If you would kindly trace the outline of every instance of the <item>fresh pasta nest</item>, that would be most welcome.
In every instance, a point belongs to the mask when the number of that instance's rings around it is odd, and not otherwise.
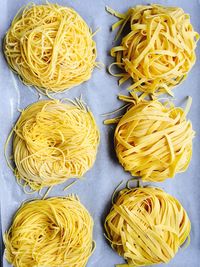
[[[170,102],[163,103],[157,100],[146,101],[133,94],[130,96],[121,96],[120,99],[128,102],[132,102],[127,111],[120,119],[113,121],[118,123],[115,130],[114,139],[116,153],[120,163],[121,163],[125,170],[131,172],[132,176],[139,176],[144,181],[160,182],[168,178],[172,178],[177,173],[185,171],[189,165],[192,154],[192,140],[195,134],[192,128],[192,124],[186,117],[187,110],[184,111],[181,107],[176,107]]]
[[[174,257],[180,247],[186,240],[189,236],[191,225],[186,212],[178,200],[168,194],[160,189],[156,188],[137,188],[135,189],[125,189],[121,191],[117,199],[105,221],[105,228],[108,240],[109,240],[113,249],[117,251],[118,254],[124,257],[127,263],[122,266],[144,266],[161,263],[167,263]]]
[[[121,73],[113,75],[120,77],[119,84],[123,83],[131,77],[134,83],[128,89],[152,94],[171,93],[171,89],[182,81],[187,75],[194,64],[196,59],[195,50],[197,41],[199,38],[199,34],[195,32],[190,21],[190,16],[184,12],[181,8],[175,7],[167,7],[153,4],[147,6],[139,5],[130,9],[124,14],[120,14],[109,8],[106,9],[111,13],[117,16],[120,20],[112,26],[113,30],[118,27],[121,27],[118,33],[117,39],[122,32],[127,23],[129,27],[129,33],[123,37],[121,44],[111,49],[111,56],[115,57],[115,62],[110,67],[116,65],[121,69]]]
[[[95,65],[96,55],[96,44],[92,38],[93,34],[86,23],[76,11],[71,8],[48,3],[44,5],[29,4],[24,10],[16,15],[5,37],[4,48],[4,52],[9,65],[21,78],[25,84],[34,86],[41,89],[45,92],[59,92],[80,84],[90,78],[93,69]]]
[[[61,183],[70,178],[81,178],[93,165],[96,157],[100,136],[99,131],[92,114],[88,109],[81,101],[65,103],[57,100],[44,100],[35,103],[27,107],[22,113],[14,128],[13,148],[14,160],[16,166],[15,173],[17,178],[23,185],[27,185],[33,190],[38,190],[46,186],[50,186]]]
[[[77,197],[71,196],[63,198],[51,198],[44,200],[36,200],[23,204],[16,214],[11,227],[4,235],[5,251],[5,256],[9,263],[16,267],[38,266],[49,267],[85,267],[90,256],[93,250],[93,242],[92,238],[93,230],[93,220],[86,208],[81,204]]]

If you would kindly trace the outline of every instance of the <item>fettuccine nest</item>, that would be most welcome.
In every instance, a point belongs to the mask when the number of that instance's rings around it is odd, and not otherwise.
[[[129,25],[129,31],[127,35],[123,37],[121,44],[111,49],[111,56],[115,57],[115,62],[110,67],[117,65],[122,71],[118,74],[112,74],[115,76],[120,77],[119,84],[123,83],[131,77],[133,84],[127,89],[143,92],[150,94],[171,93],[171,89],[182,81],[187,75],[194,64],[196,59],[195,50],[197,41],[199,38],[199,34],[195,32],[190,21],[190,16],[184,12],[181,8],[175,7],[167,7],[155,4],[146,6],[140,5],[129,9],[125,14],[121,14],[107,7],[108,11],[119,18],[120,20],[113,25],[112,30],[120,26],[116,40],[121,34],[125,26]]]
[[[134,266],[145,266],[153,264],[168,263],[176,254],[179,248],[189,237],[191,225],[187,213],[177,199],[176,199],[160,189],[156,188],[138,188],[134,189],[125,189],[121,191],[117,200],[113,206],[105,221],[105,230],[112,247],[119,255],[123,256],[128,263],[123,265],[123,267]],[[122,265],[117,265],[115,266],[119,267]]]
[[[147,101],[137,97],[133,92],[131,96],[120,96],[120,99],[131,103],[125,114],[121,118],[108,120],[105,123],[117,123],[114,136],[115,150],[120,163],[121,163],[125,170],[130,172],[134,176],[139,176],[144,181],[160,182],[168,178],[174,177],[176,173],[183,172],[188,168],[192,154],[192,142],[195,132],[193,131],[191,122],[186,117],[188,110],[186,107],[185,112],[181,107],[176,107],[170,102],[163,103],[157,100],[153,100]]]
[[[96,55],[96,45],[93,39],[93,35],[90,29],[86,23],[76,11],[71,8],[48,3],[44,5],[29,4],[24,10],[16,15],[5,37],[4,47],[4,51],[8,64],[21,78],[24,83],[28,85],[33,85],[47,93],[50,92],[59,92],[80,84],[90,78],[95,65]]]

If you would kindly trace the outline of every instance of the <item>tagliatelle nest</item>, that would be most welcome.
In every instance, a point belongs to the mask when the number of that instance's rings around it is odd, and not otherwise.
[[[170,102],[163,103],[157,100],[148,101],[138,98],[133,93],[131,97],[121,96],[120,99],[132,103],[125,114],[121,118],[112,120],[107,120],[106,123],[117,123],[114,136],[115,150],[120,163],[121,163],[125,170],[130,172],[133,176],[137,176],[141,177],[143,181],[147,181],[158,182],[173,177],[176,173],[183,172],[188,168],[192,154],[192,142],[195,132],[193,131],[191,122],[186,117],[187,111],[175,106]]]
[[[105,230],[112,247],[121,257],[122,255],[128,264],[116,265],[117,267],[144,266],[161,263],[168,263],[176,254],[179,248],[189,237],[191,225],[187,213],[177,199],[176,199],[160,189],[156,188],[138,188],[134,189],[125,189],[121,191],[117,199],[105,221]]]
[[[36,200],[23,204],[21,208],[16,213],[12,224],[9,230],[4,234],[5,252],[5,257],[12,266],[17,267],[39,266],[48,267],[85,267],[90,256],[91,256],[93,249],[93,242],[92,238],[93,232],[93,220],[89,213],[76,197],[72,196],[62,198],[51,198],[44,200]]]
[[[57,100],[44,100],[35,103],[27,107],[22,113],[13,129],[14,133],[13,146],[14,161],[16,166],[15,173],[17,178],[23,185],[27,185],[34,190],[38,190],[46,186],[52,186],[63,182],[70,178],[80,178],[92,167],[95,161],[100,138],[99,130],[92,114],[88,109],[81,101],[65,103]]]
[[[172,94],[171,89],[182,81],[187,75],[194,64],[196,59],[195,50],[197,41],[199,38],[199,34],[195,32],[190,21],[190,16],[184,12],[181,8],[175,7],[170,7],[151,4],[153,5],[138,5],[134,8],[130,8],[125,14],[121,14],[107,7],[107,11],[121,19],[113,25],[112,30],[120,26],[116,39],[121,35],[125,26],[128,25],[130,29],[127,35],[123,36],[121,44],[111,49],[111,56],[115,57],[115,62],[110,66],[110,72],[115,76],[120,77],[119,84],[123,83],[131,77],[133,84],[127,89],[153,94],[167,93]],[[112,65],[117,65],[121,69],[121,73],[115,74],[111,71]]]
[[[29,4],[23,11],[18,13],[14,19],[5,37],[4,46],[4,52],[9,65],[21,78],[24,83],[28,85],[33,85],[47,93],[50,92],[59,92],[77,85],[89,79],[95,65],[96,55],[96,44],[92,38],[93,34],[86,23],[76,11],[71,8],[48,3],[44,5]]]

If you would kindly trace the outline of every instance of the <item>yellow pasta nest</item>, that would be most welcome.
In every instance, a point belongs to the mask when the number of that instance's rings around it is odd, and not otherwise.
[[[5,37],[4,50],[7,61],[9,65],[21,78],[25,84],[34,86],[41,89],[45,92],[59,92],[77,85],[89,79],[95,65],[96,55],[96,45],[92,38],[93,34],[86,23],[76,11],[71,8],[48,3],[44,5],[39,5],[29,4],[23,11],[18,13],[14,19]]]
[[[89,213],[76,197],[71,196],[64,198],[52,198],[44,200],[35,200],[24,204],[17,212],[15,216],[11,228],[4,234],[5,252],[5,256],[8,262],[15,267],[40,266],[47,267],[82,267],[86,266],[88,260],[93,250],[93,242],[92,238],[93,226],[93,220]]]
[[[13,148],[14,160],[16,167],[15,172],[18,180],[29,186],[34,190],[38,190],[46,186],[50,186],[64,182],[69,178],[82,177],[93,165],[96,158],[100,135],[92,113],[85,107],[81,101],[66,103],[55,100],[44,100],[35,103],[27,107],[22,113],[13,130],[14,131]]]
[[[167,7],[152,4],[154,5],[139,5],[130,9],[124,14],[120,14],[109,8],[106,9],[121,20],[114,24],[112,28],[113,30],[121,25],[121,27],[116,38],[120,36],[127,23],[129,27],[129,33],[123,37],[121,44],[111,49],[111,56],[115,57],[116,62],[109,67],[116,65],[123,71],[118,74],[114,74],[114,76],[120,77],[119,84],[123,83],[131,77],[134,83],[127,89],[154,94],[167,93],[172,94],[171,89],[182,81],[187,75],[194,64],[196,59],[195,50],[197,41],[199,38],[199,34],[195,32],[190,21],[190,16],[184,12],[181,8],[175,7]]]
[[[135,189],[125,189],[121,191],[117,200],[113,206],[105,221],[105,229],[109,240],[113,249],[116,250],[119,255],[124,257],[128,264],[124,264],[123,267],[134,266],[144,266],[161,263],[167,263],[174,257],[180,247],[186,240],[189,236],[191,225],[186,212],[177,199],[176,199],[160,189],[156,188],[137,188]],[[117,267],[123,265],[116,265]]]
[[[186,117],[187,111],[175,106],[171,103],[162,103],[157,100],[145,101],[132,94],[134,97],[123,96],[119,97],[125,101],[132,102],[127,111],[120,119],[108,120],[107,123],[112,122],[118,122],[114,136],[115,148],[118,159],[126,171],[131,172],[132,176],[140,176],[144,182],[145,181],[159,182],[172,177],[179,172],[184,172],[187,168],[190,162],[192,154],[192,142],[195,132],[193,131],[191,122]]]

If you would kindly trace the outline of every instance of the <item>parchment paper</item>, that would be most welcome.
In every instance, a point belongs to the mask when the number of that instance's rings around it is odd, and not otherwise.
[[[101,142],[95,165],[85,176],[84,180],[78,182],[67,191],[63,191],[65,184],[54,187],[49,196],[59,196],[75,192],[94,218],[94,238],[97,246],[95,251],[88,263],[87,267],[114,267],[115,264],[125,262],[110,247],[104,237],[103,221],[110,208],[110,203],[112,192],[122,179],[126,180],[130,178],[130,174],[125,172],[118,162],[113,149],[113,134],[114,126],[104,126],[102,114],[114,110],[123,104],[117,100],[117,94],[122,93],[127,94],[126,86],[118,87],[116,78],[109,75],[105,68],[95,69],[91,79],[87,82],[75,88],[57,96],[73,98],[82,95],[94,114],[101,132]],[[199,137],[200,123],[199,119],[200,109],[199,103],[200,99],[199,91],[200,87],[200,60],[198,47],[197,52],[197,62],[186,80],[174,90],[177,105],[185,105],[185,96],[192,95],[193,103],[189,115],[197,134],[194,142],[193,157],[188,170],[184,173],[176,175],[175,179],[169,179],[165,182],[156,184],[180,200],[187,211],[192,222],[191,245],[185,250],[180,250],[176,256],[167,266],[174,267],[200,267],[200,163],[199,159],[200,143]],[[12,217],[23,201],[38,197],[38,194],[26,195],[17,183],[13,174],[6,164],[3,153],[3,147],[7,137],[13,125],[20,114],[16,108],[24,108],[29,104],[37,101],[38,95],[35,89],[23,85],[16,75],[11,72],[7,66],[1,48],[0,57],[0,159],[1,164],[0,173],[0,229],[3,234],[10,225]],[[137,4],[148,4],[150,1],[106,0],[58,0],[52,1],[75,8],[91,27],[94,31],[99,28],[99,32],[94,37],[97,43],[98,61],[102,62],[107,66],[113,61],[108,52],[112,46],[115,33],[110,33],[110,27],[117,19],[105,12],[105,7],[107,5],[121,12],[125,12],[128,8]],[[13,18],[21,6],[29,2],[24,0],[0,0],[0,33],[1,41]],[[200,32],[200,1],[196,0],[162,0],[153,2],[168,5],[178,5],[191,15],[191,19],[196,30]],[[10,266],[3,257],[2,241],[1,248],[0,256],[2,260],[1,266],[6,267]],[[34,0],[35,4],[43,2]]]

